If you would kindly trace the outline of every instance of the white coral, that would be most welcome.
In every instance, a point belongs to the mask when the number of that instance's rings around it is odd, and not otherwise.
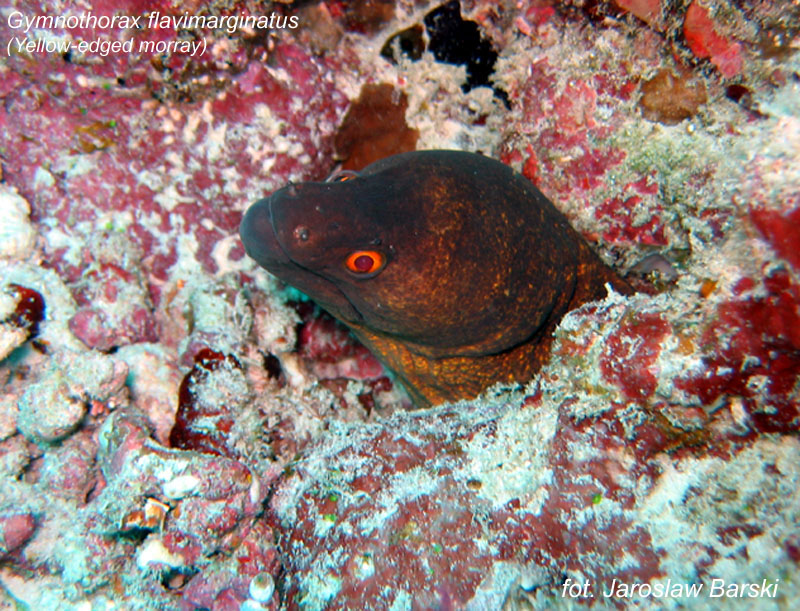
[[[29,219],[30,209],[28,202],[18,194],[15,188],[5,185],[0,185],[0,243],[0,259],[23,260],[31,254],[35,245],[36,231]]]

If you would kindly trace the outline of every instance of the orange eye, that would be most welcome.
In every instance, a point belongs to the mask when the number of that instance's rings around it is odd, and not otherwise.
[[[345,262],[347,269],[356,274],[369,274],[379,271],[383,266],[385,262],[385,258],[382,253],[375,251],[355,251],[348,256]]]

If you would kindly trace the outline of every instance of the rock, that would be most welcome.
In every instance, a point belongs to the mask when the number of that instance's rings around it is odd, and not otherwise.
[[[0,558],[5,556],[21,547],[33,534],[36,528],[36,522],[34,516],[29,513],[16,513],[2,512],[0,515]]]
[[[123,362],[98,353],[81,354],[64,352],[52,359],[48,367],[37,381],[29,386],[20,399],[18,405],[19,410],[18,421],[19,430],[29,439],[38,443],[55,442],[69,435],[78,427],[92,401],[104,403],[111,409],[127,400],[124,385],[128,370]]]

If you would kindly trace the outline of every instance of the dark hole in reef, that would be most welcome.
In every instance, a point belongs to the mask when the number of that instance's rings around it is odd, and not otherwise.
[[[420,24],[416,24],[391,36],[386,42],[381,50],[381,55],[389,61],[396,64],[399,59],[398,53],[407,57],[413,61],[419,60],[425,50],[425,41],[423,37],[423,29]]]
[[[497,54],[490,41],[483,36],[477,23],[462,19],[459,0],[452,0],[429,12],[423,19],[428,38],[428,49],[439,62],[466,66],[467,80],[461,89],[466,93],[475,87],[486,86],[492,88],[496,97],[503,101],[506,107],[510,107],[507,93],[500,88],[492,85],[490,78],[494,70]],[[394,63],[400,58],[395,55],[396,51],[414,61],[418,60],[425,50],[425,42],[421,25],[417,24],[390,36],[381,50],[381,56]]]
[[[477,23],[462,19],[459,0],[453,0],[427,13],[424,19],[429,38],[429,49],[437,61],[458,65],[466,65],[467,81],[461,88],[468,93],[473,87],[484,86],[492,87],[496,95],[507,103],[507,95],[502,90],[491,85],[490,78],[498,55],[490,41],[482,36]]]
[[[738,103],[744,97],[750,95],[750,91],[746,86],[739,84],[730,84],[726,89],[725,95],[731,100]]]
[[[130,542],[136,545],[141,544],[152,531],[152,529],[139,527],[135,527],[123,532],[118,532],[113,534],[112,537],[117,540]]]
[[[270,353],[267,353],[264,358],[264,367],[269,378],[274,379],[280,379],[282,372],[280,361],[276,356]]]
[[[489,85],[489,77],[493,69],[497,54],[492,48],[490,42],[483,38],[476,23],[462,20],[459,0],[454,0],[428,13],[423,19],[430,38],[429,49],[433,54],[437,61],[458,65],[466,65],[468,78],[463,90],[468,91],[476,86]]]
[[[160,580],[162,587],[166,590],[174,591],[181,590],[191,579],[195,575],[199,572],[197,569],[191,569],[182,567],[165,570],[161,573]]]
[[[731,84],[726,87],[725,93],[726,97],[735,103],[739,104],[743,108],[751,113],[758,118],[764,118],[767,116],[760,112],[757,102],[753,98],[751,89],[741,84]]]

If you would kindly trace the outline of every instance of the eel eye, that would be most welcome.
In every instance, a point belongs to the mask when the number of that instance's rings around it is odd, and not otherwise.
[[[345,264],[348,270],[356,274],[371,274],[380,271],[383,267],[385,263],[385,257],[382,253],[375,251],[364,251],[360,250],[352,253],[346,259]]]

